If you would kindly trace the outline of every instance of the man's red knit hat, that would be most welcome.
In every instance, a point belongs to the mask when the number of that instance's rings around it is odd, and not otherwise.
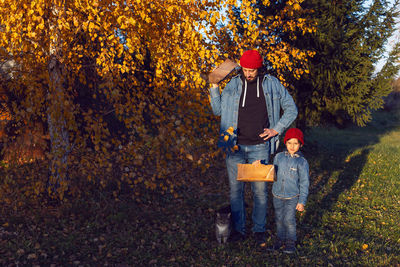
[[[284,144],[286,144],[286,141],[292,139],[292,138],[296,138],[298,139],[300,143],[304,145],[304,140],[303,133],[300,129],[296,128],[290,128],[286,133],[284,139]]]
[[[257,69],[261,67],[262,67],[263,61],[262,57],[261,56],[257,50],[248,50],[246,51],[245,51],[240,59],[240,63],[241,67],[252,69]]]

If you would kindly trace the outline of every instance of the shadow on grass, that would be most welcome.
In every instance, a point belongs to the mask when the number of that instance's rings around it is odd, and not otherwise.
[[[399,117],[397,113],[377,112],[374,117],[373,121],[366,127],[352,127],[340,130],[333,128],[318,128],[312,129],[305,134],[309,139],[303,151],[310,164],[310,192],[305,215],[301,219],[304,228],[310,228],[321,227],[335,231],[334,226],[327,225],[323,218],[325,214],[331,212],[333,208],[338,201],[341,194],[348,192],[358,180],[363,169],[366,164],[373,145],[378,144],[381,137],[387,134],[399,126]],[[300,230],[300,239],[307,235],[306,231]],[[355,236],[362,236],[363,233],[354,229],[358,233],[354,233]]]
[[[306,133],[306,142],[303,151],[310,164],[311,177],[310,178],[310,198],[315,193],[325,189],[330,191],[325,193],[324,198],[318,201],[320,209],[326,210],[330,208],[336,201],[339,195],[344,191],[349,189],[358,179],[359,175],[367,161],[371,146],[379,143],[381,137],[396,128],[399,124],[399,120],[396,114],[385,112],[378,112],[371,123],[365,127],[351,127],[346,129],[326,128],[316,128],[312,129]]]
[[[327,160],[326,163],[332,163],[333,166],[342,165],[343,169],[332,169],[329,171],[324,170],[324,169],[314,172],[314,177],[309,178],[312,179],[319,176],[320,180],[315,180],[310,189],[310,193],[309,197],[310,207],[307,207],[307,213],[302,223],[312,224],[318,227],[321,223],[321,219],[324,213],[331,210],[332,206],[336,203],[340,195],[351,188],[358,179],[361,172],[367,160],[370,149],[366,148],[361,150],[360,154],[353,157],[349,160],[346,160],[346,156],[339,156],[334,159],[337,163]],[[316,193],[321,192],[318,196],[322,196],[322,198],[318,199]],[[335,178],[334,172],[340,172]]]

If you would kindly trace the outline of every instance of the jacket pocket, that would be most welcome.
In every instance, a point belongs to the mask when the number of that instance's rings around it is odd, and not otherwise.
[[[290,167],[289,172],[289,177],[292,179],[296,179],[297,177],[297,167]]]

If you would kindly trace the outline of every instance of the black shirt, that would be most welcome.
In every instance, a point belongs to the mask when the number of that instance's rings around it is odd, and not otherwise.
[[[258,135],[262,133],[264,128],[269,128],[269,122],[264,93],[263,94],[262,83],[263,77],[257,76],[257,78],[250,82],[246,81],[244,77],[242,77],[243,83],[242,93],[240,98],[238,120],[238,143],[245,145],[253,145],[262,143],[266,142]],[[257,80],[259,80],[258,86],[257,84]],[[245,87],[247,82],[247,88]]]

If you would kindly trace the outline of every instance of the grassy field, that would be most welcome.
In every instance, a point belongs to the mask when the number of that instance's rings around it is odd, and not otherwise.
[[[190,186],[180,189],[180,197],[176,198],[143,192],[141,201],[133,201],[128,195],[117,201],[106,194],[98,194],[90,198],[74,201],[55,207],[41,206],[9,211],[0,217],[0,266],[245,266],[400,266],[400,113],[378,112],[368,127],[339,130],[331,128],[315,128],[306,133],[306,144],[304,152],[310,164],[311,174],[311,184],[309,200],[304,213],[298,216],[298,235],[299,239],[298,254],[290,256],[279,253],[270,253],[257,248],[251,236],[244,243],[219,245],[214,238],[214,215],[217,208],[228,202],[228,186],[223,160],[216,162],[206,174],[193,177]],[[267,233],[269,243],[274,232],[273,211],[270,202]],[[247,186],[246,201],[249,205],[247,219],[250,230],[251,195]]]

